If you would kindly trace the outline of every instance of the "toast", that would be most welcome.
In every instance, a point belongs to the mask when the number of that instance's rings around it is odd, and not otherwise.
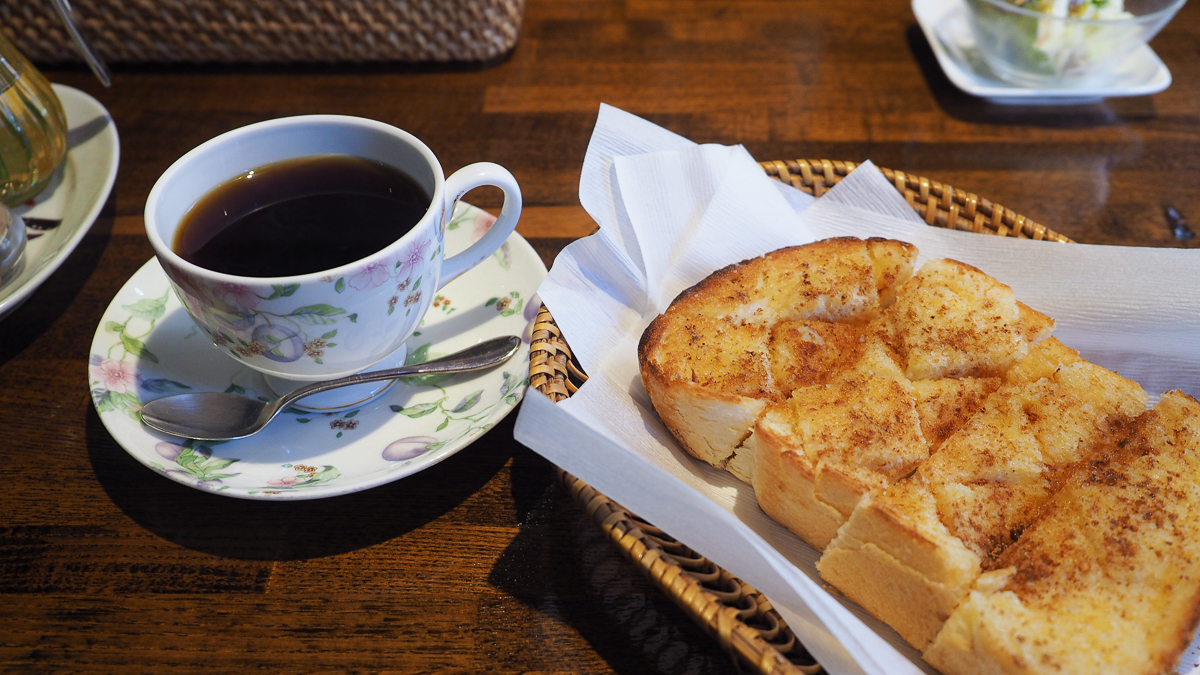
[[[1009,546],[1036,517],[1040,507],[1052,496],[1062,473],[1100,453],[1104,443],[1146,409],[1146,395],[1139,385],[1082,359],[1051,337],[1038,344],[1012,368],[1007,381],[986,398],[980,411],[966,421],[913,475],[878,496],[860,503],[817,565],[824,578],[876,616],[893,626],[910,644],[922,649],[930,642],[986,564]],[[918,598],[913,602],[899,602],[904,598]]]
[[[956,609],[925,653],[925,659],[948,675],[1012,673],[1120,673],[1124,675],[1148,675],[1169,672],[1194,634],[1200,615],[1200,431],[1200,403],[1180,392],[1166,392],[1154,410],[1141,415],[1125,437],[1112,445],[1108,455],[1076,467],[1019,540],[1004,551],[978,580],[966,600]]]

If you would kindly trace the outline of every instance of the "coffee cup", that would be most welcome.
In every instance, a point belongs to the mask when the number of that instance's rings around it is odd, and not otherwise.
[[[446,178],[434,153],[413,135],[382,122],[349,116],[314,115],[270,120],[230,131],[191,150],[169,167],[152,188],[144,211],[148,238],[177,295],[198,327],[226,354],[257,371],[289,380],[310,381],[336,378],[365,370],[397,351],[419,325],[439,288],[491,256],[515,229],[522,207],[521,190],[508,170],[493,163],[472,163]],[[326,155],[356,157],[392,167],[406,174],[430,196],[430,206],[404,236],[361,259],[313,272],[270,277],[244,276],[213,270],[188,261],[172,247],[182,222],[197,202],[226,182],[255,170],[299,158]],[[457,202],[468,190],[485,185],[500,187],[505,197],[498,219],[484,237],[453,257],[445,257],[444,234]],[[331,223],[330,237],[337,236],[338,223]]]

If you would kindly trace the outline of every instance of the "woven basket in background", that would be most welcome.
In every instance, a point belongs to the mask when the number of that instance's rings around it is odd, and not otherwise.
[[[168,63],[237,62],[263,63],[377,61],[451,61],[486,62],[504,55],[516,46],[525,0],[260,0],[76,0],[73,4],[94,47],[108,62]],[[0,0],[0,27],[27,57],[36,62],[82,61],[48,2],[25,0]]]
[[[815,673],[822,670],[765,597],[758,591],[573,476],[560,470],[560,479],[577,502],[626,557],[729,652],[737,667],[764,675],[798,675]],[[987,234],[1063,242],[1071,240],[994,202],[921,176],[880,168],[886,178],[929,225]],[[544,305],[536,319],[531,347],[530,385],[557,402],[571,396],[588,377],[577,365],[565,338]],[[852,162],[821,160],[760,161],[761,168],[771,177],[818,197],[858,166]]]

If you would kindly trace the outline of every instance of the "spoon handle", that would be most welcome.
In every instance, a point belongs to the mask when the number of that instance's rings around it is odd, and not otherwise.
[[[361,373],[333,380],[316,382],[298,388],[279,398],[276,410],[282,410],[295,401],[310,395],[345,386],[404,377],[466,372],[483,369],[504,362],[516,354],[522,340],[516,336],[504,336],[489,340],[447,356],[426,362],[384,370]]]

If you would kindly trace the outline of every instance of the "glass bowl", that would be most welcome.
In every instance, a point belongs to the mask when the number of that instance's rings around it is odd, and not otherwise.
[[[1060,87],[1096,81],[1110,75],[1126,57],[1157,34],[1184,4],[1187,0],[1125,0],[1123,8],[1120,0],[1024,0],[1020,5],[1002,0],[965,0],[979,52],[997,76],[1011,83],[1030,88]]]

